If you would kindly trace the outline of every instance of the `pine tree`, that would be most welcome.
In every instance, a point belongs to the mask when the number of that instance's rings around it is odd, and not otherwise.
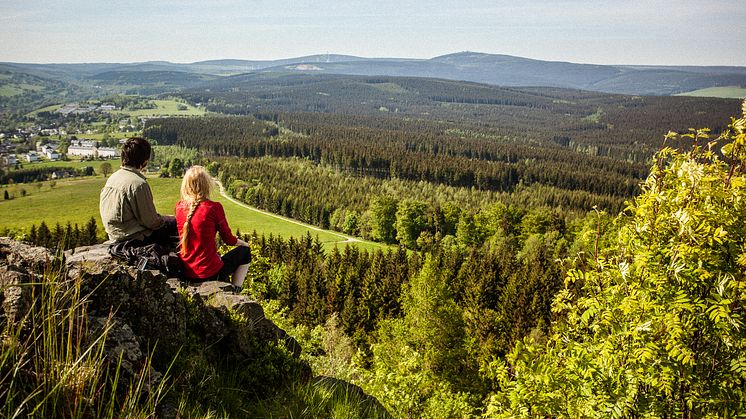
[[[46,247],[51,247],[52,238],[51,233],[48,227],[43,220],[40,224],[38,229],[36,233],[36,240],[35,244]]]
[[[91,217],[86,225],[85,230],[85,241],[84,245],[90,245],[97,244],[98,242],[97,229],[97,225],[95,217]]]
[[[33,244],[37,244],[37,228],[35,224],[31,225],[27,240],[28,242]]]

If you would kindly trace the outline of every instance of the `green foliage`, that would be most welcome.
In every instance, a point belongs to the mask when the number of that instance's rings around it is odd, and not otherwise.
[[[381,241],[385,243],[394,243],[397,235],[395,224],[398,201],[389,197],[382,196],[371,200],[370,209],[371,236],[374,240]]]
[[[321,379],[314,382],[294,384],[273,398],[262,402],[242,412],[242,416],[269,418],[322,418],[345,419],[349,418],[374,419],[391,417],[385,410],[361,393],[345,386],[344,383],[338,383],[327,380]]]
[[[411,280],[403,298],[404,318],[384,321],[378,329],[377,344],[373,345],[373,371],[365,387],[380,399],[385,406],[399,417],[468,417],[474,409],[472,402],[466,394],[462,394],[458,389],[469,388],[469,380],[474,378],[474,360],[467,356],[464,343],[464,323],[462,310],[456,303],[445,281],[452,273],[444,270],[440,262],[428,256],[420,272]]]
[[[413,249],[417,248],[417,240],[428,225],[426,215],[427,206],[424,203],[411,200],[402,200],[397,206],[395,227],[396,231],[396,239],[406,247]]]
[[[746,253],[746,178],[743,171],[746,140],[746,103],[743,118],[733,120],[729,129],[716,140],[701,146],[699,142],[708,138],[708,130],[692,130],[684,135],[669,134],[667,138],[689,140],[688,152],[666,147],[659,152],[641,195],[631,203],[622,220],[617,243],[606,249],[591,269],[578,269],[568,272],[566,288],[557,295],[552,309],[564,320],[556,324],[547,344],[519,343],[505,361],[495,361],[487,372],[498,380],[504,390],[492,396],[487,414],[491,416],[584,416],[727,417],[744,411],[746,372],[745,276]],[[723,160],[716,151],[722,145]]]
[[[112,167],[110,163],[108,162],[104,162],[99,166],[99,170],[103,176],[103,177],[107,177],[108,175],[112,173]]]

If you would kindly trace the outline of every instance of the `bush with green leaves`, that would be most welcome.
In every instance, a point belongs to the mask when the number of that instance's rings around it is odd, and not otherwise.
[[[729,128],[718,139],[701,145],[709,136],[706,128],[681,135],[670,133],[666,141],[684,140],[682,150],[665,146],[657,155],[649,177],[642,186],[643,191],[619,218],[620,228],[617,242],[598,254],[592,268],[571,270],[552,307],[560,321],[553,325],[553,333],[542,346],[527,339],[517,345],[504,362],[497,360],[483,371],[497,381],[502,390],[490,396],[486,416],[639,417],[731,417],[746,412],[746,211],[746,101],[741,119],[733,119]]]

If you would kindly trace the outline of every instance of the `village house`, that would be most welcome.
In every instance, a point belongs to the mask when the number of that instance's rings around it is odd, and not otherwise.
[[[32,162],[38,161],[39,159],[38,155],[34,152],[30,152],[25,155],[25,158],[29,163]]]
[[[59,159],[60,158],[60,154],[55,151],[51,149],[48,149],[44,151],[46,158],[51,161],[55,161]]]
[[[13,166],[17,164],[18,162],[17,157],[13,154],[9,154],[11,155],[3,156],[3,159],[6,165],[11,166]]]
[[[119,153],[117,149],[112,147],[96,147],[96,142],[89,140],[81,140],[79,141],[74,141],[68,148],[67,154],[70,156],[91,157],[96,158],[114,158],[119,157]]]
[[[112,147],[99,147],[97,150],[99,159],[100,158],[114,158],[119,157],[119,154],[117,149]]]
[[[48,151],[54,151],[58,149],[59,147],[59,143],[54,142],[50,142],[42,145],[40,140],[36,144],[36,150],[41,153],[45,154]]]
[[[93,146],[71,145],[68,148],[67,154],[70,156],[92,157],[96,157],[96,148]]]

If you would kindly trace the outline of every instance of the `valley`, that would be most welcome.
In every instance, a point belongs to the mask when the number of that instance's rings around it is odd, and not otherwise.
[[[142,135],[154,145],[147,172],[158,211],[171,215],[186,167],[202,164],[219,183],[212,197],[223,205],[231,228],[251,245],[252,261],[242,293],[253,300],[303,348],[299,356],[315,374],[353,383],[396,417],[512,417],[524,413],[551,417],[568,405],[579,418],[619,410],[619,416],[680,416],[682,399],[690,400],[696,413],[721,412],[738,404],[743,333],[742,251],[743,137],[741,91],[746,74],[741,67],[683,68],[579,65],[464,52],[425,60],[366,59],[348,56],[309,56],[298,60],[255,62],[229,60],[189,63],[3,65],[0,96],[2,172],[0,234],[58,249],[104,241],[98,213],[99,190],[120,161],[111,155],[125,138]],[[216,402],[225,416],[257,411],[286,414],[288,393],[301,410],[318,404],[285,387],[257,396],[243,390],[271,373],[262,370],[248,380],[221,370],[203,376],[194,372],[200,367],[180,360],[185,375],[174,377],[181,410],[199,416]],[[707,273],[721,282],[703,281],[700,260],[707,261]],[[649,364],[666,364],[667,371],[648,370]],[[170,368],[162,358],[155,365],[164,371]],[[696,355],[722,363],[696,362]],[[710,392],[721,401],[701,400]],[[713,340],[699,340],[703,329]],[[597,371],[622,371],[610,377]]]

